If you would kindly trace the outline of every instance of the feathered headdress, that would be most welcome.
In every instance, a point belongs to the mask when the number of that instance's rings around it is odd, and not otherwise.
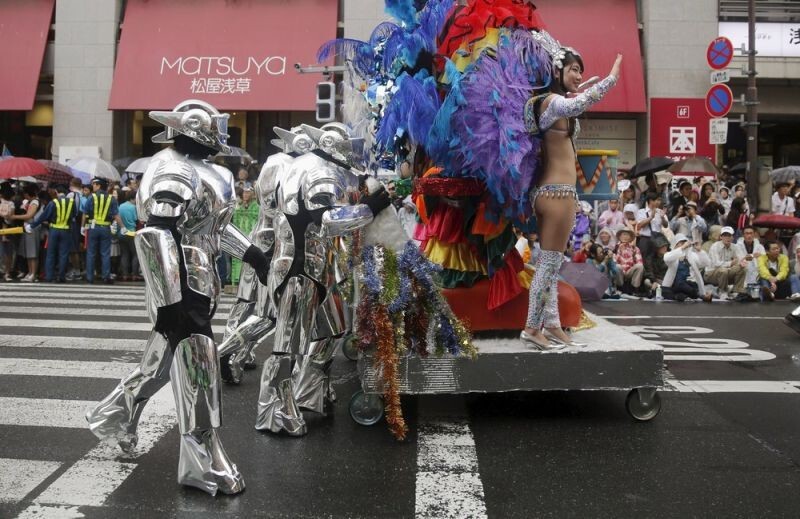
[[[563,61],[568,53],[581,57],[580,55],[573,47],[563,46],[544,29],[537,31],[532,31],[532,35],[534,39],[551,57],[554,66],[559,69],[563,69]]]

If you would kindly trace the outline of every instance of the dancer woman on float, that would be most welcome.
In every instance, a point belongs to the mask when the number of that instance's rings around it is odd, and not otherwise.
[[[539,183],[531,189],[530,198],[537,220],[541,250],[536,266],[536,270],[530,289],[529,309],[525,328],[520,335],[521,341],[543,350],[558,349],[567,346],[580,346],[561,328],[558,311],[557,283],[564,252],[575,220],[578,199],[575,187],[577,178],[575,145],[579,126],[576,118],[601,99],[617,83],[622,55],[618,55],[609,75],[582,93],[578,93],[584,69],[582,58],[574,49],[563,47],[553,56],[554,74],[549,93],[530,98],[525,108],[525,120],[530,132],[542,138],[544,166]]]

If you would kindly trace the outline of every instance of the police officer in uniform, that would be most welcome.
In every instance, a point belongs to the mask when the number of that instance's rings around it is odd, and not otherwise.
[[[101,261],[101,274],[104,282],[112,285],[111,271],[111,234],[110,225],[114,219],[121,228],[123,235],[127,232],[118,214],[118,202],[107,193],[108,181],[103,178],[95,177],[92,181],[93,193],[89,199],[83,217],[83,225],[84,233],[88,233],[88,241],[86,257],[86,278],[89,283],[94,283],[94,271],[95,258],[99,250]]]
[[[74,198],[66,197],[67,189],[66,185],[56,185],[55,189],[57,197],[50,201],[43,211],[33,219],[32,223],[26,223],[24,227],[26,232],[30,232],[44,222],[50,223],[47,245],[47,250],[45,268],[47,282],[52,282],[56,279],[61,283],[65,282],[66,268],[68,262],[73,240],[70,228],[78,212]],[[58,277],[55,276],[56,259],[58,259]]]

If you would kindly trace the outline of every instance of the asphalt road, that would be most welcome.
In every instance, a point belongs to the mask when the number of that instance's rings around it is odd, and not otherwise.
[[[242,386],[224,388],[223,442],[245,477],[248,489],[240,495],[213,497],[175,484],[178,437],[169,393],[157,395],[142,420],[142,441],[131,458],[99,444],[84,425],[82,413],[110,390],[137,362],[149,329],[143,310],[141,286],[47,285],[0,284],[0,517],[603,517],[797,517],[800,492],[800,338],[780,322],[791,304],[607,302],[587,305],[589,310],[664,347],[668,373],[661,414],[649,423],[636,423],[624,412],[624,392],[535,392],[463,396],[403,397],[410,434],[405,442],[394,441],[383,422],[371,427],[358,426],[350,418],[346,401],[359,388],[354,364],[340,355],[334,365],[335,388],[340,398],[331,417],[308,416],[310,434],[300,439],[264,434],[253,430],[258,372],[248,372]],[[226,297],[214,326],[219,331],[231,299]]]

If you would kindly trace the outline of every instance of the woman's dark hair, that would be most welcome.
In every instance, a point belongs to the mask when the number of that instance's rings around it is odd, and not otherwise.
[[[37,197],[38,194],[40,190],[37,184],[26,184],[23,188],[22,190],[25,195],[32,197]]]
[[[738,228],[738,222],[740,217],[745,211],[745,199],[741,198],[735,198],[731,204],[731,208],[725,220],[725,224],[734,228],[734,229]]]
[[[603,246],[598,243],[594,243],[591,247],[589,252],[592,259],[596,259],[601,258],[605,256],[605,250]]]

